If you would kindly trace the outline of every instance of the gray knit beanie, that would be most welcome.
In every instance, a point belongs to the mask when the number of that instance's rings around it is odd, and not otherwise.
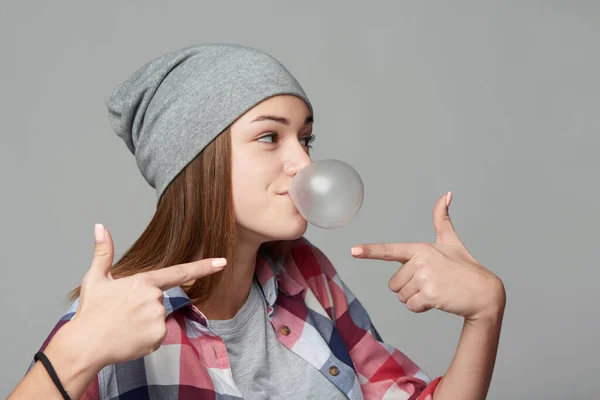
[[[143,66],[128,79],[115,88],[106,103],[112,128],[124,141],[135,157],[139,168],[146,181],[156,190],[158,203],[167,186],[199,153],[225,129],[253,106],[275,95],[288,94],[295,95],[304,100],[312,113],[312,106],[298,82],[284,66],[270,55],[255,49],[235,44],[202,44],[174,51],[154,59]]]

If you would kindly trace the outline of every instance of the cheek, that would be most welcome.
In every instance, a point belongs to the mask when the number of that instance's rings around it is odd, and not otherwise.
[[[252,208],[263,206],[267,198],[269,185],[272,180],[269,174],[269,169],[267,168],[257,160],[245,159],[237,159],[232,165],[232,186],[234,203],[237,213],[252,212]]]
[[[258,153],[255,148],[245,148],[244,151],[238,151],[232,160],[232,182],[235,188],[248,190],[251,192],[258,192],[273,191],[273,185],[277,183],[282,170],[282,165],[277,154],[263,151]]]

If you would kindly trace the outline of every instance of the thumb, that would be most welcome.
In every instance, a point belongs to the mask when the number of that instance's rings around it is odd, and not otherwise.
[[[90,275],[95,279],[109,278],[114,256],[114,247],[111,235],[107,228],[106,228],[101,224],[95,224],[95,238],[94,255],[91,267],[90,268]]]
[[[449,205],[452,199],[452,192],[443,195],[438,201],[433,210],[433,222],[435,231],[437,236],[435,243],[455,245],[462,245],[462,244],[454,228],[449,215]]]

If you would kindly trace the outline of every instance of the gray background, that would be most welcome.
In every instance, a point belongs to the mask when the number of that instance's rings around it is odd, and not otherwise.
[[[118,256],[139,236],[154,212],[154,192],[144,181],[123,142],[110,129],[103,101],[113,87],[146,61],[169,50],[200,42],[236,42],[260,48],[279,58],[297,77],[316,106],[314,159],[340,158],[354,165],[364,179],[366,192],[363,210],[351,224],[330,232],[311,227],[306,236],[328,253],[344,279],[369,310],[384,339],[404,351],[433,377],[443,374],[452,359],[462,325],[459,317],[435,311],[412,315],[386,287],[398,264],[351,259],[349,247],[360,242],[393,241],[435,241],[430,215],[437,198],[450,189],[455,192],[451,214],[458,233],[475,257],[504,280],[509,298],[489,399],[597,399],[598,379],[597,242],[600,214],[598,114],[600,101],[600,3],[591,1],[403,2],[211,2],[73,1],[51,2],[3,1],[0,15],[2,131],[0,135],[1,212],[0,293],[4,315],[0,337],[0,396],[7,396],[24,373],[33,355],[66,307],[65,294],[79,283],[92,258],[94,222],[104,222],[113,233]]]

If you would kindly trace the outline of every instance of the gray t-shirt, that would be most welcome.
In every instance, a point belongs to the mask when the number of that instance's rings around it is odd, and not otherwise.
[[[234,380],[245,399],[347,399],[346,395],[325,377],[313,366],[280,343],[268,318],[265,300],[257,283],[253,282],[248,298],[236,315],[231,320],[210,320],[209,324],[212,330],[225,340]]]

